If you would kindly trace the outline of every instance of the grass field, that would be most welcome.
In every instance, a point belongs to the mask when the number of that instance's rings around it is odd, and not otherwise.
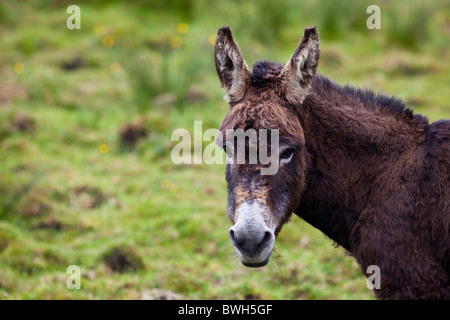
[[[421,1],[377,2],[381,9],[381,30],[369,30],[366,26],[368,1],[323,1],[313,4],[308,1],[160,1],[79,1],[75,3],[61,0],[20,2],[8,0],[0,4],[0,299],[137,299],[141,298],[232,299],[374,299],[357,263],[321,233],[295,216],[283,229],[268,267],[249,269],[241,265],[228,238],[229,221],[226,216],[227,193],[223,165],[173,165],[170,155],[172,149],[171,132],[180,127],[193,132],[194,121],[202,121],[203,131],[219,126],[228,109],[214,68],[213,47],[216,28],[229,24],[249,63],[265,58],[286,62],[296,47],[305,27],[316,24],[321,35],[321,56],[319,71],[340,83],[350,83],[401,97],[417,112],[427,115],[431,121],[450,117],[448,98],[450,75],[450,8],[447,1]],[[76,3],[81,9],[81,30],[68,30],[66,7]],[[81,289],[68,290],[66,284],[70,264],[81,268]]]

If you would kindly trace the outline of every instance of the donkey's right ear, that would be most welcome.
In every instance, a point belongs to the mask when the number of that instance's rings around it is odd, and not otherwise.
[[[230,103],[239,101],[244,96],[250,81],[251,73],[249,68],[243,57],[242,53],[237,44],[233,39],[230,27],[226,26],[218,29],[215,45],[215,64],[218,75],[226,94],[225,99]]]

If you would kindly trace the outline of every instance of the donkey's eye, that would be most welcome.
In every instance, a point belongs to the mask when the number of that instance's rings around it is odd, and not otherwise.
[[[282,159],[287,160],[285,159],[290,159],[292,156],[294,152],[294,148],[288,148],[284,150],[280,155],[280,160]]]

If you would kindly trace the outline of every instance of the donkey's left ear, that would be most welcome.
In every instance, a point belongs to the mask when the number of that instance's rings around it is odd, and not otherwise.
[[[239,101],[244,96],[250,81],[251,73],[244,59],[240,49],[234,40],[231,32],[230,27],[226,26],[219,29],[217,32],[215,47],[215,65],[219,78],[226,93],[226,100],[231,103]]]
[[[281,74],[282,80],[282,88],[285,96],[289,103],[296,105],[302,103],[308,94],[312,81],[316,73],[320,54],[319,43],[319,35],[315,26],[305,29],[303,38],[291,58],[285,66]]]

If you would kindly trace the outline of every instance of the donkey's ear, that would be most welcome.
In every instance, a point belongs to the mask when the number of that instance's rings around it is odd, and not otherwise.
[[[251,73],[236,42],[234,40],[230,28],[226,26],[219,29],[218,28],[215,46],[215,64],[218,75],[226,94],[226,100],[231,103],[239,101],[244,96],[250,81]]]
[[[290,104],[301,104],[307,96],[313,79],[316,73],[320,54],[319,43],[319,35],[315,26],[305,29],[303,38],[291,58],[285,66],[281,74],[282,80],[282,88],[285,96]]]

